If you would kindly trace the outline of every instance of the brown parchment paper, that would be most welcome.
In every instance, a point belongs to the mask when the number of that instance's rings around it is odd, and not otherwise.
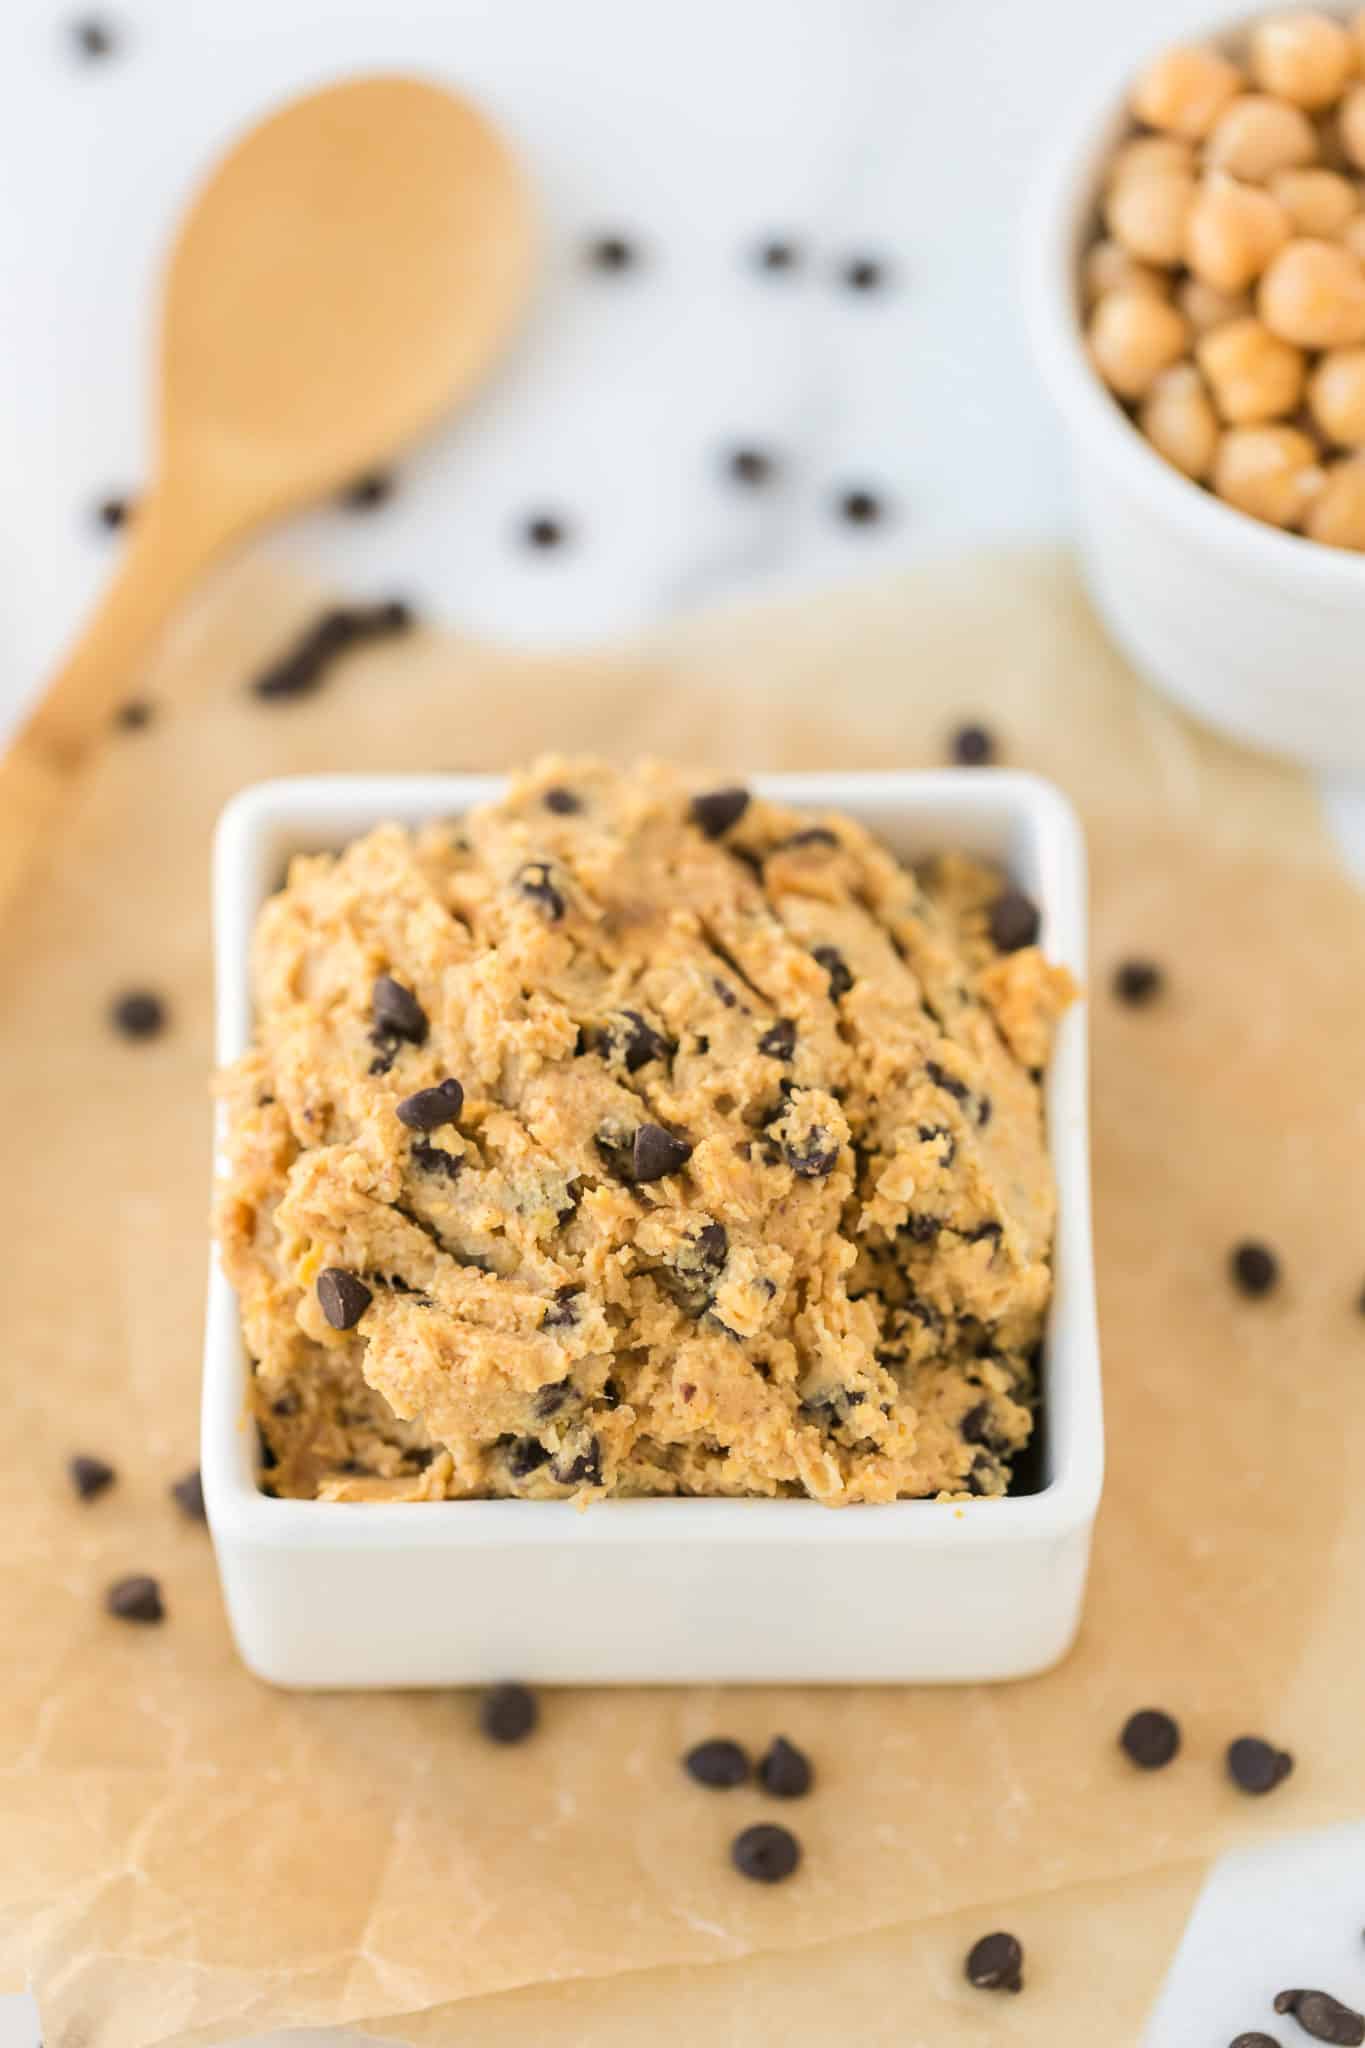
[[[1131,679],[1096,631],[1059,557],[981,557],[799,605],[704,619],[621,657],[517,660],[432,635],[356,656],[314,701],[262,708],[241,687],[317,599],[259,563],[223,578],[180,626],[147,686],[170,706],[155,726],[112,743],[0,948],[0,1291],[7,1337],[0,1711],[0,1985],[36,1984],[51,2048],[216,2040],[273,2026],[352,2021],[434,2042],[675,2039],[814,2040],[852,2010],[844,2038],[1085,2042],[1133,2037],[1209,1857],[1240,1839],[1365,1813],[1358,1705],[1365,1675],[1365,1315],[1365,916],[1298,777],[1202,734]],[[1111,1470],[1081,1644],[1060,1671],[1003,1689],[555,1693],[535,1742],[505,1753],[480,1742],[466,1695],[302,1696],[269,1692],[239,1669],[225,1630],[206,1535],[176,1517],[165,1486],[194,1460],[209,1138],[208,828],[222,799],[247,779],[301,769],[502,767],[545,747],[667,754],[702,768],[919,765],[941,758],[946,729],[975,713],[999,729],[1010,760],[1057,776],[1090,829],[1095,910],[1095,1153]],[[811,1749],[820,1786],[793,1816],[808,1852],[798,1880],[769,1892],[733,1877],[727,1841],[764,1809],[754,1793],[698,1794],[675,1764],[686,1743],[721,1729],[756,1745],[781,1729]],[[983,2004],[955,1980],[972,1931],[1013,1923],[1030,1952],[1029,1993]],[[1180,1713],[1187,1747],[1175,1768],[1139,1778],[1113,1747],[1121,1718],[1144,1702]],[[1229,1737],[1259,1730],[1296,1751],[1296,1775],[1265,1802],[1238,1796],[1219,1767]],[[1222,1275],[1227,1246],[1253,1232],[1279,1247],[1287,1280],[1271,1301],[1241,1302]],[[118,1626],[100,1611],[105,1583],[135,1569],[163,1578],[170,1618],[160,1631]],[[131,1047],[107,1032],[108,997],[136,984],[163,990],[175,1016],[165,1039]],[[1132,951],[1167,963],[1171,995],[1147,1013],[1120,1010],[1103,990],[1112,963]],[[76,1448],[110,1456],[120,1484],[94,1505],[70,1498],[62,1462]]]

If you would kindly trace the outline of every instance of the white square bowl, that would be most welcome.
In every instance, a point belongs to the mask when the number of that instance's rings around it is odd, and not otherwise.
[[[832,1509],[807,1500],[657,1499],[600,1502],[581,1512],[566,1502],[329,1503],[271,1499],[258,1490],[258,1445],[247,1407],[248,1367],[234,1295],[215,1258],[210,1272],[201,1453],[205,1497],[231,1624],[243,1659],[263,1679],[295,1687],[440,1687],[516,1677],[543,1683],[807,1682],[952,1682],[1007,1679],[1046,1669],[1067,1651],[1077,1630],[1104,1460],[1089,1198],[1086,1021],[1082,1002],[1063,1018],[1047,1086],[1050,1147],[1060,1197],[1055,1282],[1042,1374],[1037,1490],[999,1500],[906,1502]],[[1030,775],[981,771],[754,776],[757,792],[792,805],[843,809],[908,858],[951,847],[999,860],[1041,906],[1043,946],[1082,980],[1085,968],[1085,852],[1075,815],[1055,788]],[[501,793],[497,778],[326,776],[274,781],[243,790],[222,813],[213,856],[218,1058],[228,1064],[249,1047],[253,1028],[248,959],[253,920],[291,853],[341,845],[387,819],[410,825],[459,814]]]

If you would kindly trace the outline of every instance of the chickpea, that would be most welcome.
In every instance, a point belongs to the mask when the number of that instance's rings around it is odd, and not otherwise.
[[[1190,334],[1184,317],[1171,305],[1138,288],[1121,287],[1105,295],[1094,309],[1088,331],[1091,355],[1102,377],[1119,396],[1131,399],[1143,397],[1157,376],[1186,352]]]
[[[1250,40],[1250,67],[1257,82],[1266,90],[1306,109],[1319,110],[1331,104],[1341,93],[1356,67],[1356,48],[1350,33],[1340,22],[1321,12],[1294,12],[1265,18],[1253,28]]]
[[[1199,340],[1195,353],[1223,421],[1236,425],[1247,425],[1275,419],[1291,412],[1301,399],[1306,369],[1303,351],[1271,334],[1255,316],[1220,325]]]
[[[1262,279],[1258,294],[1259,315],[1273,333],[1302,347],[1330,349],[1365,341],[1365,266],[1351,249],[1326,241],[1305,238],[1292,241],[1273,258]]]
[[[1162,172],[1183,172],[1193,174],[1196,168],[1193,144],[1180,136],[1149,134],[1135,136],[1120,147],[1108,163],[1105,175],[1106,186],[1111,187],[1129,177]]]
[[[1273,175],[1269,182],[1270,192],[1287,213],[1297,236],[1332,238],[1359,209],[1359,194],[1349,180],[1334,171],[1310,168],[1285,170]]]
[[[1235,98],[1219,118],[1210,135],[1204,151],[1204,164],[1253,183],[1263,182],[1279,171],[1313,164],[1319,156],[1319,134],[1303,110],[1268,94],[1248,93]]]
[[[1309,379],[1308,400],[1313,418],[1329,441],[1344,446],[1365,446],[1365,348],[1329,351],[1320,358]]]
[[[1214,461],[1213,486],[1218,495],[1240,510],[1276,526],[1289,527],[1303,518],[1324,481],[1313,442],[1299,430],[1281,424],[1230,428],[1223,436]]]
[[[1213,172],[1203,182],[1190,209],[1186,228],[1186,259],[1191,270],[1204,282],[1229,295],[1242,290],[1254,281],[1290,238],[1290,222],[1282,207],[1265,191]]]
[[[1365,456],[1353,455],[1341,458],[1327,468],[1325,481],[1308,510],[1303,529],[1312,540],[1335,547],[1365,551]]]
[[[1133,256],[1142,261],[1173,266],[1182,260],[1185,247],[1186,227],[1197,189],[1193,175],[1180,172],[1153,172],[1131,176],[1118,183],[1109,195],[1103,212],[1110,234]]]
[[[1138,118],[1149,127],[1197,141],[1207,135],[1223,109],[1245,82],[1238,68],[1213,48],[1185,44],[1166,51],[1141,74],[1132,90],[1131,105]]]
[[[1087,251],[1082,264],[1082,296],[1087,309],[1095,304],[1105,293],[1123,286],[1144,290],[1159,298],[1170,298],[1172,280],[1161,270],[1138,261],[1117,243],[1111,240],[1100,240]]]
[[[1251,313],[1253,309],[1250,293],[1225,294],[1217,291],[1197,277],[1191,275],[1182,280],[1176,291],[1176,302],[1196,333],[1202,333],[1226,321],[1236,319]]]
[[[1179,362],[1161,373],[1154,381],[1139,414],[1139,426],[1158,453],[1182,473],[1199,481],[1208,478],[1219,438],[1218,420],[1199,371],[1192,362]]]
[[[1351,164],[1358,169],[1365,168],[1365,85],[1359,85],[1352,88],[1342,101],[1337,111],[1337,121],[1342,147]]]

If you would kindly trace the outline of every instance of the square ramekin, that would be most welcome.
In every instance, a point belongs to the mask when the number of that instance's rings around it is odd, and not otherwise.
[[[1023,212],[1021,254],[1025,312],[1035,360],[1066,433],[1078,545],[1091,595],[1115,639],[1137,668],[1189,710],[1244,742],[1289,756],[1328,774],[1365,773],[1365,702],[1360,651],[1365,631],[1365,557],[1278,530],[1238,511],[1181,474],[1156,453],[1100,380],[1086,353],[1080,313],[1079,258],[1093,229],[1104,163],[1130,123],[1125,100],[1142,61],[1136,57],[1097,88],[1058,133]],[[1253,16],[1223,14],[1202,30],[1197,22],[1180,40],[1225,43]]]
[[[811,1501],[635,1500],[573,1505],[500,1500],[419,1504],[338,1504],[270,1499],[258,1490],[256,1433],[247,1416],[247,1365],[234,1294],[214,1258],[209,1283],[201,1460],[207,1507],[231,1624],[244,1662],[267,1681],[297,1687],[415,1687],[487,1682],[513,1676],[544,1683],[969,1681],[1012,1678],[1051,1666],[1070,1647],[1078,1623],[1104,1460],[1089,1199],[1086,1020],[1080,1003],[1063,1020],[1048,1083],[1049,1139],[1059,1192],[1056,1287],[1046,1340],[1038,1491],[1007,1499],[827,1508]],[[842,808],[908,857],[951,846],[1001,860],[1043,910],[1042,944],[1082,980],[1086,962],[1083,840],[1070,805],[1045,781],[1005,771],[755,776],[754,789],[794,805]],[[213,857],[218,1059],[227,1064],[247,1049],[253,1029],[247,955],[254,918],[290,853],[342,844],[385,819],[410,824],[459,814],[501,792],[495,778],[356,776],[288,779],[247,788],[222,813]]]

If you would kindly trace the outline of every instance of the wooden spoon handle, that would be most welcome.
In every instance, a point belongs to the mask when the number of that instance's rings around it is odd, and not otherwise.
[[[0,760],[0,918],[4,915],[87,758],[179,597],[226,538],[222,519],[206,515],[181,494],[164,489],[138,509],[126,555],[94,615]]]

